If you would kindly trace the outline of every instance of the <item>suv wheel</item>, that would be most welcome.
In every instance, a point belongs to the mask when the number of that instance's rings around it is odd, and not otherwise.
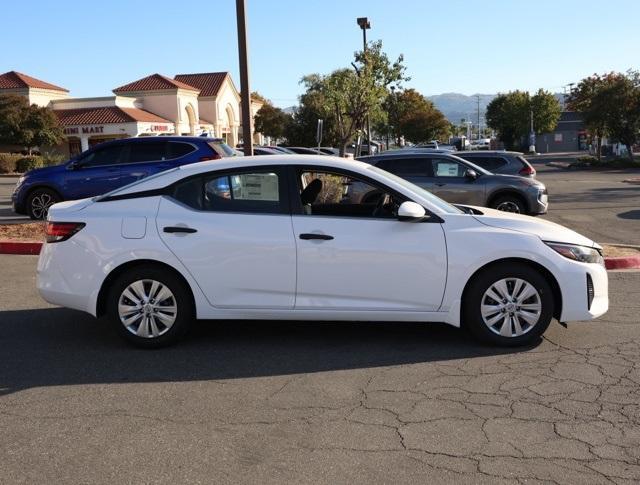
[[[491,207],[498,210],[507,212],[516,213],[526,214],[527,210],[525,205],[523,201],[519,198],[515,196],[508,195],[499,197],[491,204]]]
[[[39,189],[35,189],[29,196],[27,200],[27,212],[30,218],[36,220],[42,220],[46,219],[49,209],[52,205],[62,201],[61,197],[53,190],[45,188],[41,188]]]
[[[509,264],[490,268],[476,276],[466,291],[463,306],[464,324],[476,338],[488,343],[503,346],[514,346],[530,344],[539,338],[549,326],[553,315],[554,301],[550,285],[540,273],[531,267],[521,264]]]
[[[147,348],[157,348],[175,343],[185,334],[193,317],[193,305],[189,290],[181,279],[169,271],[153,266],[141,266],[122,274],[113,284],[108,295],[107,308],[108,318],[122,337],[137,346]]]

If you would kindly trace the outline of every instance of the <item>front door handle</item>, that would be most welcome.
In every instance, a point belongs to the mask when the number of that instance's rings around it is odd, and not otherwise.
[[[446,184],[447,183],[442,183],[443,182],[439,183],[434,184],[439,187],[445,186]]]
[[[188,227],[178,226],[168,226],[163,228],[164,233],[185,233],[189,234],[198,232],[197,231],[197,229],[192,228]]]
[[[310,233],[303,233],[299,235],[299,238],[303,240],[332,240],[335,238],[332,236],[324,234]]]

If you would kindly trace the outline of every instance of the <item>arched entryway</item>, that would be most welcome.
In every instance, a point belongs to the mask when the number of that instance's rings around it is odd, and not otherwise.
[[[195,113],[193,106],[190,103],[185,106],[186,117],[187,121],[188,119],[189,131],[188,135],[196,135],[196,129],[197,121]]]

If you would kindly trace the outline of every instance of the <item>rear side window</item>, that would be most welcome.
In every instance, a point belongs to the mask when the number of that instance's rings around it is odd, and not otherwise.
[[[477,165],[490,171],[495,170],[504,166],[508,164],[508,162],[504,157],[500,157],[476,156],[465,158],[468,160]]]
[[[210,148],[221,157],[230,157],[236,155],[234,150],[228,145],[222,141],[217,140],[213,141],[210,141],[207,143]]]
[[[188,143],[178,142],[168,142],[168,158],[171,159],[179,158],[187,155],[195,151],[196,149],[194,146]]]
[[[197,210],[218,212],[281,213],[289,212],[286,196],[283,173],[279,168],[272,170],[258,170],[235,173],[213,174],[189,180],[179,184],[174,188],[173,198]]]
[[[401,176],[430,176],[430,169],[431,159],[427,158],[418,158],[414,159],[406,158],[400,158],[402,159],[384,160],[377,164],[376,166],[391,173]]]
[[[130,145],[129,163],[135,163],[153,161],[162,161],[167,159],[167,143],[163,141],[154,142],[132,143]]]

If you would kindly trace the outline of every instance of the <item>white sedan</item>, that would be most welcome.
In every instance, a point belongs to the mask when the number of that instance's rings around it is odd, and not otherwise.
[[[330,157],[275,155],[193,164],[170,170],[96,198],[58,203],[49,210],[46,242],[39,257],[37,285],[44,300],[101,317],[105,314],[122,336],[138,346],[156,347],[172,343],[182,336],[194,319],[241,319],[442,322],[466,328],[482,341],[507,346],[528,344],[539,339],[554,317],[562,322],[594,319],[608,310],[608,282],[599,245],[567,228],[543,220],[484,208],[456,208],[415,185],[368,164]],[[353,183],[370,185],[383,195],[373,203],[352,203],[348,190]]]

